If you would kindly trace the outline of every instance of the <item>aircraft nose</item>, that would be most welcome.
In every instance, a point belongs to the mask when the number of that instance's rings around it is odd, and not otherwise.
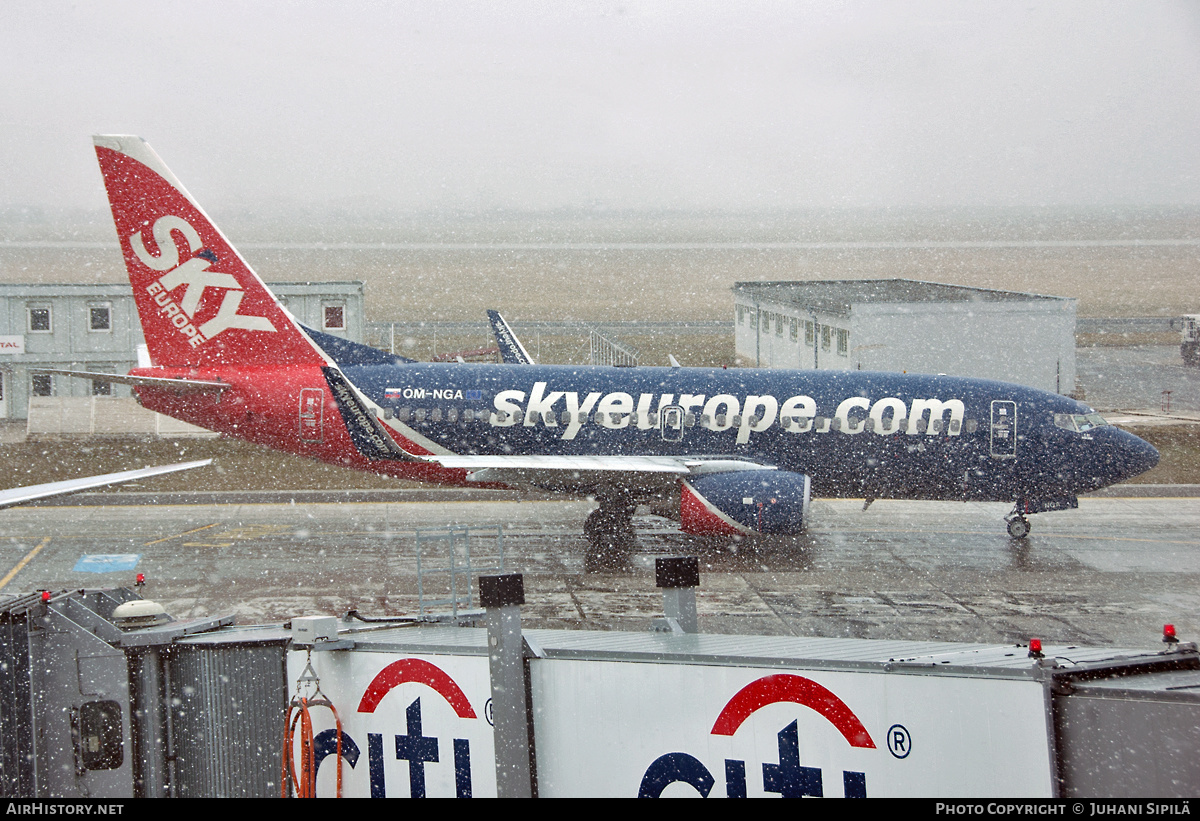
[[[1139,475],[1158,465],[1160,454],[1150,443],[1131,433],[1121,430],[1116,430],[1117,440],[1112,457],[1111,469],[1114,475],[1113,482],[1119,482]]]

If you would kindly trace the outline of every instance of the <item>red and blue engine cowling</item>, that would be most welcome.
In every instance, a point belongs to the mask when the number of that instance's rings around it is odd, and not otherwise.
[[[681,481],[681,526],[684,532],[696,535],[795,535],[803,531],[807,516],[811,485],[809,476],[788,471],[763,469],[709,474]]]

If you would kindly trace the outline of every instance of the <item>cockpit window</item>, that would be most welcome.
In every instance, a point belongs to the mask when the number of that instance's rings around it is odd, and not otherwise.
[[[1109,424],[1099,413],[1079,414],[1069,414],[1055,413],[1054,422],[1057,427],[1076,432],[1086,432]]]

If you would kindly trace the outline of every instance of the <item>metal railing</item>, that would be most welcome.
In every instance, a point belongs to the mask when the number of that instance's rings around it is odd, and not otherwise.
[[[459,609],[470,609],[473,592],[472,577],[476,574],[500,573],[504,571],[504,549],[502,527],[457,527],[445,529],[415,531],[419,614],[423,618],[429,609],[449,606],[454,617],[458,616]],[[437,587],[438,592],[426,595],[431,576],[445,576],[445,582]],[[443,591],[447,592],[444,597],[435,597]]]
[[[590,329],[590,362],[594,365],[607,365],[614,366],[637,367],[639,355],[636,350],[618,341],[607,337],[595,329]]]

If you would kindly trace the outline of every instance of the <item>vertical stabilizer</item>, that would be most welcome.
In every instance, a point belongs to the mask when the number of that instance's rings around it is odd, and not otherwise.
[[[499,348],[503,362],[507,364],[535,364],[533,359],[528,353],[508,324],[496,310],[488,310],[487,315]]]
[[[324,359],[269,290],[150,147],[140,136],[106,135],[93,138],[151,360],[158,367],[249,366],[287,364],[323,364]]]

